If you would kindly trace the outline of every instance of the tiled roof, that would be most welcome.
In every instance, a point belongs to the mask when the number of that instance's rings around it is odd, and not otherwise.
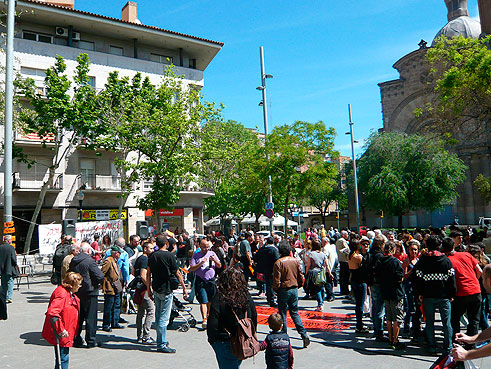
[[[164,29],[158,27],[124,21],[120,19],[97,14],[93,13],[53,4],[43,2],[34,0],[20,0],[26,3],[31,3],[43,6],[54,8],[61,9],[68,12],[72,12],[76,13],[90,16],[121,23],[129,24],[135,26],[157,31],[169,34],[188,38],[210,43],[221,46],[225,45],[224,43],[194,36],[181,33]]]

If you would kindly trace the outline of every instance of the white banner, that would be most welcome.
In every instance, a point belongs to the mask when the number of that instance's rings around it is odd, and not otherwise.
[[[116,220],[112,221],[107,221],[85,222],[76,223],[76,235],[75,239],[80,242],[86,239],[90,242],[94,240],[94,235],[98,234],[101,240],[105,235],[109,235],[113,243],[118,237],[124,237],[123,222],[122,220]],[[54,254],[56,247],[61,241],[62,229],[62,224],[50,224],[48,225],[39,225],[38,231],[39,237],[39,251],[40,255],[47,255]]]
[[[38,229],[39,241],[39,255],[47,255],[54,254],[56,247],[61,241],[62,229],[62,224],[50,224],[48,225],[39,225]]]
[[[101,241],[105,235],[108,235],[113,243],[118,237],[124,237],[123,222],[122,220],[115,220],[113,221],[107,221],[85,222],[76,223],[76,240],[81,242],[86,239],[91,243],[94,239],[94,235],[99,234]]]

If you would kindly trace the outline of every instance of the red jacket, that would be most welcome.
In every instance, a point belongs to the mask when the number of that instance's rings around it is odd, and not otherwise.
[[[51,324],[50,319],[54,317],[58,317],[58,319],[54,325],[58,335],[62,333],[65,329],[68,333],[68,337],[63,338],[59,337],[59,343],[61,347],[72,347],[76,332],[78,331],[78,326],[80,310],[80,300],[76,295],[72,294],[63,286],[58,286],[53,292],[50,299],[42,332],[42,336],[46,341],[52,345],[56,345],[56,341]]]

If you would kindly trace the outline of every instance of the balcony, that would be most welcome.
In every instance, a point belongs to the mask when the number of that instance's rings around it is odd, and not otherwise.
[[[88,191],[113,192],[121,192],[121,176],[90,175],[80,174],[77,178],[78,183],[77,187]]]
[[[43,184],[47,181],[49,176],[47,172],[43,178],[26,178],[18,172],[13,172],[13,191],[35,192],[40,191]],[[49,183],[48,191],[59,191],[63,190],[63,174],[56,173],[50,184]]]

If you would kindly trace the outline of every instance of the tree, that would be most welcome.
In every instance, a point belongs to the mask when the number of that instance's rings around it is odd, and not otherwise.
[[[95,138],[104,133],[98,123],[96,104],[95,91],[90,85],[89,71],[90,65],[88,54],[80,54],[77,59],[78,64],[72,80],[66,75],[66,65],[63,57],[57,56],[54,66],[47,69],[45,78],[46,96],[41,95],[38,91],[33,79],[16,80],[17,92],[23,95],[32,109],[23,110],[20,115],[20,128],[25,134],[34,133],[40,137],[44,149],[52,153],[52,160],[48,168],[48,175],[42,186],[29,228],[24,251],[29,252],[35,224],[43,203],[47,191],[54,182],[55,172],[73,149],[81,145],[88,149],[94,149]],[[22,155],[21,159],[25,159],[21,147],[16,147],[15,151],[18,155]],[[35,163],[36,159],[29,158],[29,164]]]
[[[325,226],[326,217],[329,215],[329,208],[332,203],[335,202],[338,209],[344,209],[346,204],[346,196],[344,191],[341,186],[341,178],[340,173],[337,173],[334,166],[331,165],[324,169],[324,172],[322,176],[311,183],[306,192],[306,203],[315,207],[320,212],[322,220],[322,224]]]
[[[208,216],[219,216],[223,219],[229,214],[240,217],[251,213],[256,217],[256,226],[259,218],[264,211],[264,205],[266,201],[267,185],[267,179],[264,174],[265,165],[261,143],[256,133],[240,124],[234,121],[209,121],[203,126],[201,139],[202,143],[201,156],[202,171],[201,172],[202,180],[205,186],[212,186],[215,192],[215,196],[204,200],[206,205]]]
[[[180,192],[184,190],[198,180],[199,166],[199,142],[201,122],[206,119],[216,119],[219,112],[212,103],[202,102],[198,90],[190,86],[185,85],[182,77],[178,76],[170,68],[165,71],[162,81],[159,85],[153,85],[148,77],[142,78],[140,74],[136,74],[129,85],[129,80],[125,78],[120,79],[114,72],[109,78],[105,93],[101,94],[105,100],[101,103],[101,107],[110,106],[114,114],[105,117],[109,121],[113,120],[112,126],[117,126],[115,135],[105,142],[111,147],[119,147],[122,154],[133,153],[118,162],[121,171],[131,174],[125,191],[131,191],[131,183],[142,179],[152,182],[150,190],[144,197],[136,199],[140,209],[153,209],[157,217],[158,226],[160,229],[160,208],[168,209],[179,200]]]
[[[381,210],[398,217],[399,229],[402,229],[402,215],[411,210],[423,209],[431,211],[440,208],[454,200],[457,196],[456,187],[464,181],[466,167],[456,154],[449,153],[445,148],[445,143],[441,138],[392,132],[385,132],[378,134],[372,134],[367,141],[366,150],[358,161],[358,176],[360,192],[364,194],[365,206],[373,210]]]
[[[245,127],[240,123],[230,120],[226,121],[209,120],[203,124],[200,137],[200,157],[201,165],[200,176],[205,187],[212,189],[219,187],[222,182],[238,176],[243,167],[249,160],[252,148],[259,146],[259,140],[256,133]]]
[[[437,42],[435,46],[429,49],[427,53],[427,59],[431,66],[431,81],[429,87],[434,93],[434,99],[424,107],[419,108],[415,112],[418,117],[425,118],[433,122],[427,128],[450,134],[458,140],[468,139],[472,135],[484,138],[489,129],[491,113],[491,72],[491,50],[489,46],[491,36],[477,40],[469,38],[460,37],[448,39],[442,36]]]
[[[491,202],[491,178],[489,177],[484,176],[483,174],[479,174],[476,178],[473,184],[477,187],[479,192],[484,199],[485,203],[488,204]]]
[[[298,199],[304,198],[306,190],[310,184],[318,183],[318,179],[326,174],[321,166],[325,157],[335,157],[334,146],[334,140],[335,132],[333,128],[327,128],[322,121],[314,123],[298,121],[290,125],[284,125],[275,127],[265,142],[264,150],[266,159],[266,174],[271,175],[274,200],[281,204],[285,220],[285,233],[287,229],[288,210],[290,202],[293,198]]]

